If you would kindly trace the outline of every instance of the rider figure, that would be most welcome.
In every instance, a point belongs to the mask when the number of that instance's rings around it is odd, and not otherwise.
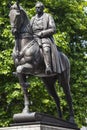
[[[33,32],[34,36],[35,36],[37,41],[38,41],[40,47],[42,47],[44,59],[45,64],[46,68],[45,73],[47,74],[51,74],[53,72],[52,67],[52,60],[51,51],[52,51],[51,47],[52,49],[51,45],[55,43],[54,42],[52,35],[56,32],[56,29],[54,21],[51,15],[48,14],[43,12],[44,8],[44,6],[42,2],[37,2],[35,6],[36,8],[36,14],[31,20],[31,25]]]

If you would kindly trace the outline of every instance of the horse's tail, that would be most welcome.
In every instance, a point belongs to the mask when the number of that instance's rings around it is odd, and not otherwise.
[[[59,55],[58,53],[59,57],[59,61],[61,70],[61,74],[60,72],[59,76],[58,80],[59,78],[59,83],[62,84],[60,83],[64,81],[62,81],[64,78],[65,81],[63,82],[68,82],[69,84],[70,78],[70,62],[68,58],[64,53],[59,50],[59,49],[58,47],[58,51]]]

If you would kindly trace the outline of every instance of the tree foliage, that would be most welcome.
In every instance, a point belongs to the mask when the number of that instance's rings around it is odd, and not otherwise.
[[[45,7],[45,12],[47,12],[51,14],[54,18],[56,25],[57,29],[57,33],[54,36],[56,43],[61,50],[69,57],[71,65],[71,89],[73,100],[73,104],[75,115],[75,119],[79,126],[85,124],[85,118],[87,118],[87,4],[86,0],[41,0],[44,4],[46,8]],[[23,95],[21,91],[21,89],[18,83],[18,79],[13,76],[12,73],[15,69],[11,56],[12,51],[14,44],[14,39],[12,35],[11,35],[9,19],[8,15],[9,13],[8,2],[10,1],[5,0],[1,1],[0,10],[0,126],[8,126],[12,121],[12,117],[14,113],[16,113],[21,112],[21,111],[23,107]],[[55,104],[52,99],[48,94],[42,81],[36,77],[30,77],[29,81],[30,83],[29,91],[30,107],[30,111],[35,111],[48,113],[57,116],[56,107],[55,109]],[[28,15],[30,18],[35,14],[35,10],[34,6],[36,2],[36,0],[30,1],[25,0],[25,1],[21,0],[21,4],[26,11]],[[67,104],[65,100],[65,96],[63,92],[61,87],[56,84],[58,93],[60,97],[61,101],[61,107],[64,114],[64,119],[68,119],[68,108]],[[16,1],[12,1],[13,4]]]

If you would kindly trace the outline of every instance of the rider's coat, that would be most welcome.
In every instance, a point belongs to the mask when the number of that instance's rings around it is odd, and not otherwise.
[[[41,39],[38,40],[39,44],[42,44],[43,47],[47,47],[45,46],[51,47],[51,51],[52,65],[53,72],[55,72],[60,73],[64,71],[66,67],[67,66],[63,64],[63,60],[60,56],[60,53],[58,51],[56,46],[54,42],[53,36],[52,36],[56,31],[55,23],[51,15],[47,14],[48,13],[43,13],[43,15],[39,18],[37,17],[37,13],[31,20],[31,25],[33,32],[34,35],[38,35],[36,34],[40,32],[42,33],[42,35]]]

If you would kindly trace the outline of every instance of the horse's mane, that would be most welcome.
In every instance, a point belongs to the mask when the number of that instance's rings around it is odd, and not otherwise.
[[[24,9],[21,7],[21,11],[23,14],[23,18],[25,19],[26,23],[30,23],[30,20]]]
[[[28,33],[27,32],[31,34],[31,31],[30,20],[27,14],[24,9],[20,6],[21,15],[22,13],[23,17],[22,15],[24,21],[23,25],[25,28],[23,29],[27,30],[24,32]]]

